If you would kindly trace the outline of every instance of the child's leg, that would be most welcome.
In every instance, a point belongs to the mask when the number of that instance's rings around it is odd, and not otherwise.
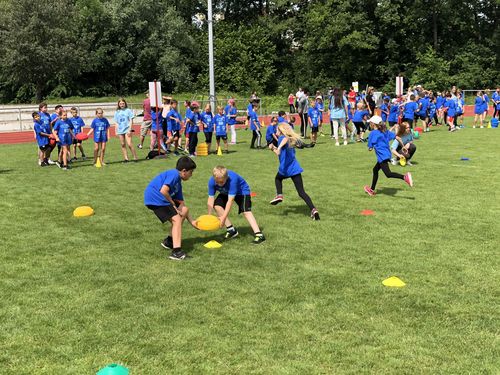
[[[137,160],[137,154],[135,148],[133,147],[132,140],[132,135],[131,133],[127,133],[125,136],[126,141],[128,146],[131,151],[132,154],[134,158],[134,160]]]
[[[304,201],[306,203],[310,210],[312,210],[315,208],[310,197],[309,196],[305,191],[303,186],[303,182],[301,174],[299,174],[291,177],[292,180],[295,186],[296,190],[298,194]]]
[[[347,142],[347,136],[346,125],[344,121],[341,121],[340,126],[341,126],[342,136],[345,142],[346,140]]]
[[[257,147],[260,148],[261,148],[261,141],[262,135],[260,131],[261,130],[257,130]]]
[[[375,190],[378,179],[378,175],[379,171],[381,168],[379,163],[377,162],[373,168],[373,175],[371,187],[371,190]]]
[[[228,144],[227,137],[224,141],[225,149],[226,153],[228,153]]]
[[[254,233],[259,233],[261,232],[259,227],[253,214],[251,211],[247,211],[249,212],[243,212],[243,215],[250,225]]]
[[[157,136],[157,132],[155,131],[151,131],[150,144],[150,150],[152,151],[154,148],[156,144]]]
[[[73,144],[73,154],[76,159],[77,156],[77,144]],[[71,156],[71,145],[70,147],[70,158]]]
[[[231,142],[232,144],[236,144],[236,132],[235,125],[230,125],[231,137]]]
[[[67,166],[68,162],[68,157],[69,147],[71,146],[63,145],[61,149],[62,158],[63,166]]]
[[[100,159],[102,165],[105,165],[104,161],[104,157],[107,143],[105,142],[101,142],[100,144],[101,148]]]
[[[389,165],[387,161],[385,161],[381,163],[377,163],[380,165],[380,170],[381,168],[387,178],[396,178],[404,180],[404,175],[397,173],[391,171]]]
[[[255,140],[257,139],[257,135],[256,130],[253,130],[252,138],[251,143],[251,144],[250,148],[254,148]]]
[[[100,142],[96,142],[95,144],[94,142],[94,157],[93,164],[95,164],[97,163],[97,159],[99,156],[99,154]]]
[[[220,144],[220,138],[216,137],[216,149],[219,150]]]
[[[182,224],[184,219],[181,215],[177,214],[178,215],[173,216],[170,220],[172,224],[171,232],[174,251],[176,251],[180,249],[182,244]]]
[[[338,132],[339,124],[339,120],[335,119],[334,121],[333,119],[333,132],[335,140],[338,142]]]
[[[81,153],[82,157],[85,157],[85,153],[83,147],[84,146],[80,143],[78,146],[79,149]],[[75,152],[75,157],[76,155],[76,150]]]
[[[128,160],[128,155],[126,147],[125,135],[121,134],[120,133],[119,138],[121,149],[121,150],[124,160]]]
[[[216,212],[218,217],[224,216],[223,215],[225,211],[225,208],[224,208],[220,206],[216,205],[215,204],[214,209]],[[228,217],[227,217],[224,223],[225,226],[227,227],[231,227],[232,225],[232,224]]]

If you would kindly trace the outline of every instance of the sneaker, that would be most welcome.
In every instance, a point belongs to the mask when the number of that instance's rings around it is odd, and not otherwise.
[[[55,162],[50,159],[49,158],[47,162],[49,165],[53,165],[57,163]]]
[[[396,160],[392,158],[391,160],[391,164],[393,165],[397,165],[397,161]]]
[[[60,168],[62,168],[62,166],[60,162],[58,161],[56,161],[55,164]]]
[[[413,181],[412,176],[410,172],[409,172],[404,175],[404,181],[411,187],[413,187]]]
[[[173,250],[169,257],[169,259],[176,260],[184,260],[190,257],[187,254],[180,250],[179,250],[175,252]]]
[[[254,240],[253,238],[252,244],[259,244],[265,241],[265,238],[263,234],[259,234],[261,235],[255,235]]]
[[[43,167],[48,166],[48,165],[49,164],[44,161],[40,162],[39,161],[39,166]]]
[[[321,132],[320,135],[321,137],[325,137],[325,134]]]
[[[230,231],[227,231],[224,237],[226,239],[231,239],[236,237],[240,234],[239,233],[236,229],[234,229]]]
[[[474,124],[473,128],[475,129],[476,127]]]
[[[348,141],[346,140],[344,140],[343,144],[344,146],[348,145]]]
[[[413,164],[409,161],[407,159],[406,164],[406,165],[411,166],[413,166]]]
[[[38,160],[38,165],[41,166],[42,166],[42,161],[40,160]]]
[[[481,129],[485,128],[483,127],[485,126],[480,126]]]
[[[340,145],[338,141],[335,143],[335,146],[339,146]]]
[[[278,195],[268,203],[272,204],[270,205],[276,205],[282,202],[283,200],[283,195]]]
[[[76,161],[79,159],[76,157],[74,157],[70,159],[71,163],[72,161]]]
[[[364,190],[367,194],[371,196],[375,196],[376,194],[374,190],[373,190],[367,185],[368,186],[364,186]]]
[[[67,170],[70,168],[68,166],[64,166],[63,165],[62,170]]]
[[[173,241],[171,236],[169,236],[165,238],[164,241],[161,242],[161,246],[162,246],[167,249],[172,250],[173,248]]]
[[[455,127],[451,128],[450,127],[450,132],[453,132],[457,130],[457,128]]]
[[[85,159],[87,159],[85,155],[82,155],[82,160],[85,161],[87,160]]]
[[[178,150],[174,151],[174,155],[178,156],[181,154],[177,151]]]
[[[142,149],[144,147],[140,144],[138,144],[137,147],[138,149]]]
[[[320,220],[320,217],[318,212],[316,208],[314,208],[311,212],[311,216],[312,220],[316,221]]]
[[[129,163],[129,161],[130,160],[126,159],[121,162],[123,163]]]

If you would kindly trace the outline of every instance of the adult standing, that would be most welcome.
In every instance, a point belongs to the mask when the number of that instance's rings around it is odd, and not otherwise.
[[[366,106],[370,116],[374,116],[375,114],[375,109],[376,105],[374,95],[374,89],[373,87],[369,87],[366,93],[366,95],[364,99]]]
[[[308,95],[307,91],[304,91],[303,95],[301,95],[299,100],[298,103],[298,112],[300,117],[301,123],[301,135],[304,139],[305,138],[307,133],[308,113],[309,104],[308,101]]]
[[[143,147],[143,144],[148,131],[151,131],[152,122],[151,111],[151,105],[149,96],[149,92],[146,92],[146,99],[143,100],[143,121],[141,125],[140,132],[140,143],[136,146],[140,149],[144,148]]]
[[[332,129],[331,136],[336,142],[336,146],[339,146],[338,135],[338,130],[340,125],[344,141],[344,145],[348,145],[347,139],[347,135],[345,123],[346,119],[348,116],[348,102],[342,92],[339,88],[334,88],[330,102],[329,110],[330,114],[330,121]]]
[[[304,94],[303,90],[300,86],[299,88],[295,95],[295,106],[297,112],[298,110],[300,97],[301,98]]]

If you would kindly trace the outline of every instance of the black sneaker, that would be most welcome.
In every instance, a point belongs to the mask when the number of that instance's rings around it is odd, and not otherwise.
[[[164,241],[161,242],[161,246],[162,246],[167,249],[172,250],[173,248],[173,241],[171,236],[169,236],[165,238]]]
[[[224,238],[227,239],[231,239],[236,237],[240,234],[239,233],[236,229],[234,229],[230,231],[227,231]]]
[[[311,216],[312,220],[320,220],[320,217],[318,211],[314,208],[311,212]]]
[[[259,244],[265,241],[265,238],[263,234],[259,235],[255,235],[254,240],[253,238],[252,244]]]
[[[188,258],[190,258],[187,254],[180,250],[175,252],[173,250],[171,254],[170,253],[169,259],[176,260],[181,261],[179,260],[184,260]]]
[[[283,196],[281,195],[277,195],[274,199],[269,202],[272,205],[276,205],[282,202],[283,200]]]
[[[126,159],[121,162],[123,163],[129,163],[129,161],[130,160]]]
[[[174,155],[178,156],[181,154],[177,151],[178,150],[174,151]]]

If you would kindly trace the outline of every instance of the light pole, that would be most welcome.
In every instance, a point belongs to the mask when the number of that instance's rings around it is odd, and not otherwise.
[[[212,0],[208,0],[208,31],[209,53],[209,100],[211,105],[212,111],[215,111],[215,87],[214,68],[214,64],[213,41],[213,27],[212,4]]]

